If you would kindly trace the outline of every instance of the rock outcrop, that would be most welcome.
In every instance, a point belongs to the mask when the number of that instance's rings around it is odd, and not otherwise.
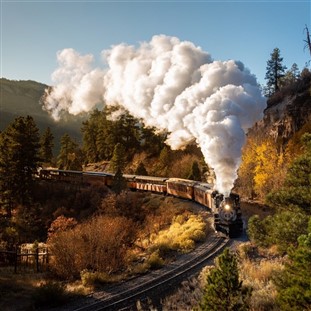
[[[260,137],[265,136],[270,136],[277,142],[282,144],[286,143],[289,139],[307,123],[311,122],[311,72],[307,70],[307,71],[303,77],[294,83],[282,89],[276,93],[268,100],[266,109],[264,113],[264,118],[260,121],[256,123],[254,127],[250,130],[249,135]]]

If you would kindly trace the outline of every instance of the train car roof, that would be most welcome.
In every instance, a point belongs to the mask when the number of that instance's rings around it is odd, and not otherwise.
[[[184,184],[188,184],[189,186],[189,184],[193,186],[194,185],[198,182],[195,181],[186,179],[178,178],[169,178],[169,179],[165,181],[170,182]]]
[[[196,188],[203,190],[213,190],[214,186],[213,184],[202,182],[198,182],[193,186]]]
[[[84,176],[85,175],[98,176],[109,176],[112,174],[103,172],[87,171],[83,171]]]
[[[135,177],[135,175],[131,174],[123,174],[123,177],[129,179],[134,179]]]
[[[82,171],[70,170],[54,169],[41,169],[43,170],[51,172],[65,173],[76,174],[80,174],[84,173]]]
[[[135,178],[135,180],[139,180],[148,181],[148,180],[153,181],[164,182],[169,178],[165,177],[158,177],[148,176],[140,175],[136,175]]]

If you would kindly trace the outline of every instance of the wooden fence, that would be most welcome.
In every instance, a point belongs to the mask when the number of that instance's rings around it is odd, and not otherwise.
[[[43,272],[47,270],[50,256],[51,256],[48,251],[48,248],[40,248],[40,247],[33,249],[24,249],[18,246],[15,250],[11,251],[0,250],[0,267],[4,267],[8,268],[16,273],[19,272]]]

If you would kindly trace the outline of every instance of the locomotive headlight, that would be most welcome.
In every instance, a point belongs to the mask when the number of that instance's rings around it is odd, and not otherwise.
[[[229,211],[231,208],[232,207],[228,204],[225,204],[224,209],[227,211]]]

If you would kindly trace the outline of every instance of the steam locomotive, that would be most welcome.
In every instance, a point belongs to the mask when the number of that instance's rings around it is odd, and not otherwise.
[[[243,225],[239,195],[232,193],[226,197],[214,190],[212,184],[190,180],[177,178],[172,178],[156,177],[124,174],[123,177],[126,179],[128,188],[137,191],[147,191],[167,195],[171,195],[180,198],[192,200],[210,209],[214,218],[214,227],[216,231],[224,233],[230,237],[237,237],[243,232]],[[111,188],[113,182],[114,174],[103,172],[73,171],[68,170],[46,169],[40,169],[38,172],[38,178],[45,180],[54,180],[82,184],[91,184],[95,182],[99,182]]]

